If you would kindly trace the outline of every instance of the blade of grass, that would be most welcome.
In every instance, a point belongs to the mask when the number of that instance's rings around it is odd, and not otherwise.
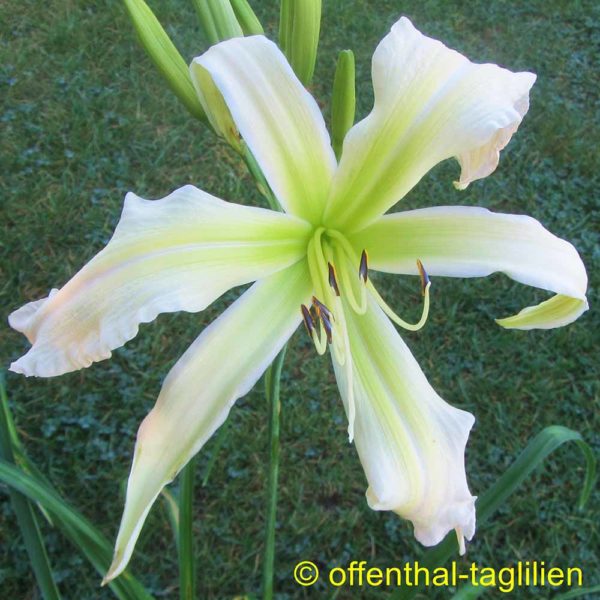
[[[112,556],[112,546],[104,536],[86,519],[64,501],[52,488],[3,460],[0,460],[0,480],[25,495],[33,501],[41,503],[52,516],[54,521],[71,541],[88,559],[100,575],[104,575],[111,562]],[[145,589],[130,573],[125,572],[118,578],[110,582],[109,587],[120,600],[152,600],[152,596]]]
[[[196,460],[192,458],[184,468],[181,477],[181,485],[179,497],[179,529],[178,540],[180,583],[180,600],[194,600],[195,596],[196,582],[193,535],[193,497]]]
[[[277,504],[277,493],[280,446],[280,379],[287,346],[284,346],[265,374],[265,393],[269,408],[269,453],[270,457],[268,479],[267,504],[267,513],[265,531],[265,542],[263,572],[263,600],[271,600],[273,596],[273,582],[275,547],[275,528]]]
[[[490,590],[490,587],[476,586],[470,583],[460,588],[451,598],[451,600],[474,600]]]
[[[586,464],[586,473],[578,505],[580,509],[585,505],[593,488],[596,477],[596,459],[591,449],[583,440],[579,433],[562,426],[551,426],[544,429],[532,439],[510,467],[479,499],[476,505],[478,526],[481,527],[487,520],[520,485],[543,460],[556,449],[568,442],[575,442],[583,453]],[[456,535],[452,531],[438,546],[426,552],[419,560],[420,565],[431,570],[437,566],[443,565],[457,550]],[[394,600],[405,600],[413,597],[419,591],[419,587],[400,589],[389,597]]]
[[[219,428],[216,439],[212,448],[212,453],[203,475],[201,483],[202,487],[206,487],[208,483],[210,475],[218,457],[218,455],[226,439],[228,431],[228,425],[229,421],[225,421],[225,423]]]
[[[560,594],[554,597],[553,600],[569,600],[574,598],[578,598],[582,596],[597,597],[593,595],[599,593],[600,593],[600,585],[599,585],[588,588],[583,588],[572,590],[568,592]]]
[[[179,507],[177,499],[169,489],[165,487],[161,492],[164,504],[171,527],[176,545],[179,547],[179,528],[180,526]]]
[[[30,561],[40,592],[45,600],[60,600],[60,594],[54,579],[36,515],[30,502],[27,497],[11,488],[9,492],[11,501]],[[8,400],[4,383],[4,374],[0,372],[0,457],[9,464],[15,464],[15,457],[13,451],[13,440],[18,440],[16,430],[8,404]]]

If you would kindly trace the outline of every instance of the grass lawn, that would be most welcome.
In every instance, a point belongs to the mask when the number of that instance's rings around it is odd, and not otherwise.
[[[401,203],[401,209],[440,205],[481,205],[496,211],[529,214],[578,248],[589,273],[591,310],[570,327],[546,331],[505,331],[492,321],[547,297],[497,274],[484,280],[433,279],[431,318],[422,332],[402,334],[434,387],[449,403],[474,413],[477,419],[467,450],[467,471],[472,493],[480,494],[494,482],[533,435],[549,424],[561,424],[577,430],[599,451],[598,312],[597,314],[600,114],[599,90],[600,4],[594,0],[489,0],[325,0],[320,49],[313,91],[327,117],[337,51],[350,47],[357,57],[358,119],[371,107],[370,59],[375,46],[402,13],[410,17],[416,27],[476,60],[538,73],[528,116],[503,155],[497,172],[460,193],[451,184],[459,169],[451,160],[436,167]],[[2,130],[0,169],[0,365],[4,368],[27,349],[26,340],[6,325],[9,312],[61,285],[107,243],[120,216],[123,198],[129,189],[146,198],[160,198],[188,182],[227,200],[248,204],[262,202],[240,160],[180,107],[141,51],[120,1],[25,0],[0,6],[0,118]],[[204,327],[240,293],[234,289],[201,314],[162,315],[109,360],[82,371],[47,380],[7,374],[8,390],[17,425],[31,458],[71,502],[113,539],[118,527],[137,425],[153,404],[168,370]],[[282,381],[282,449],[277,530],[276,587],[282,598],[327,597],[332,589],[320,584],[311,592],[296,586],[291,575],[295,562],[311,559],[327,569],[358,559],[383,568],[418,559],[424,550],[413,539],[410,524],[391,513],[370,511],[364,497],[366,481],[354,449],[347,444],[346,421],[329,361],[319,357],[301,329],[290,344]],[[260,384],[233,408],[207,486],[197,485],[195,526],[200,598],[224,598],[260,590],[267,459],[267,408]],[[600,584],[599,493],[597,489],[584,512],[575,510],[584,469],[576,446],[565,446],[553,455],[476,535],[463,562],[500,567],[524,560],[583,568],[585,585]],[[130,567],[157,597],[177,597],[177,557],[165,508],[158,502],[146,522]],[[34,581],[5,489],[0,486],[0,586],[4,599],[37,598]],[[48,551],[65,598],[111,598],[111,591],[99,588],[99,577],[59,533],[43,523]],[[149,2],[188,60],[207,48],[190,1]],[[377,285],[405,318],[420,313],[420,298],[416,279],[378,276]],[[270,37],[277,36],[277,2],[252,1]],[[388,589],[340,590],[338,597],[381,597]],[[212,439],[198,456],[198,475],[203,475],[216,446]],[[514,591],[514,598],[550,597],[549,589]],[[426,597],[447,598],[446,589]]]

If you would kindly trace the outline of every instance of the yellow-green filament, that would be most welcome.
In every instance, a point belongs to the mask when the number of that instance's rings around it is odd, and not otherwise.
[[[395,323],[406,330],[417,331],[421,329],[425,324],[427,320],[430,306],[429,291],[432,282],[428,282],[425,287],[423,309],[420,320],[415,324],[409,323],[400,318],[379,294],[370,281],[368,281],[367,285],[374,298],[387,316]]]
[[[360,299],[357,299],[351,279],[348,274],[348,268],[340,268],[342,288],[344,292],[344,296],[350,305],[353,311],[360,315],[365,314],[367,307],[367,300],[366,287],[363,281],[358,277],[358,282]],[[341,264],[345,258],[343,255],[338,257]],[[335,254],[340,254],[339,252]]]
[[[311,335],[316,349],[318,354],[322,355],[326,352],[327,348],[327,334],[323,325],[322,321],[320,319],[319,335],[315,329],[312,330]]]
[[[353,370],[352,357],[349,339],[342,302],[340,297],[335,297],[335,310],[338,317],[338,326],[334,340],[342,347],[340,348],[334,344],[334,355],[339,365],[345,367],[347,386],[348,420],[348,429],[349,441],[352,442],[354,437],[354,426],[356,411],[353,382]],[[336,352],[341,352],[342,356],[337,355]]]
[[[307,253],[307,258],[310,275],[315,288],[315,294],[324,299],[325,299],[325,292],[326,288],[323,284],[321,272],[319,269],[319,261],[317,255],[315,239],[316,233],[308,244]]]

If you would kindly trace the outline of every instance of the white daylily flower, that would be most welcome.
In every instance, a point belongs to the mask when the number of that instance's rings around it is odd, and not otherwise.
[[[529,217],[497,214],[479,208],[441,207],[381,216],[441,160],[456,156],[461,166],[459,189],[495,170],[499,155],[525,115],[534,74],[510,72],[492,64],[478,65],[420,33],[403,17],[379,45],[373,57],[374,108],[370,115],[349,131],[337,166],[321,113],[276,46],[262,36],[237,38],[215,45],[192,63],[191,71],[202,102],[214,126],[234,124],[255,157],[286,214],[226,203],[188,185],[161,200],[147,201],[128,194],[121,220],[109,245],[61,289],[12,313],[10,323],[30,339],[33,347],[10,368],[26,375],[52,376],[84,367],[104,358],[136,334],[139,323],[151,321],[160,312],[201,310],[231,287],[257,280],[250,288],[196,339],[168,375],[156,404],[139,429],[114,561],[104,581],[115,578],[127,565],[146,515],[163,486],[170,482],[224,420],[236,399],[248,392],[299,324],[301,316],[320,354],[329,346],[350,429],[368,480],[367,500],[374,510],[393,510],[413,523],[416,538],[426,545],[434,545],[455,528],[462,550],[475,531],[474,499],[467,486],[463,454],[474,416],[447,404],[436,394],[388,318],[406,328],[417,329],[424,323],[429,305],[429,282],[420,260],[431,274],[462,277],[484,276],[499,271],[520,282],[556,293],[551,299],[498,322],[506,328],[547,328],[568,324],[586,310],[587,273],[575,249]],[[392,273],[421,275],[425,302],[423,317],[414,327],[401,320],[381,298],[368,277],[367,252],[371,268]],[[213,113],[228,108],[225,120]]]

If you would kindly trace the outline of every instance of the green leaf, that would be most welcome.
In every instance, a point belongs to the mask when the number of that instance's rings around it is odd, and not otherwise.
[[[275,527],[276,521],[280,444],[280,378],[287,347],[285,344],[265,374],[265,393],[269,408],[269,462],[266,521],[265,530],[265,546],[263,560],[263,587],[262,594],[263,600],[272,600],[273,596],[274,565],[275,557]]]
[[[192,115],[206,123],[207,119],[193,86],[187,64],[152,11],[143,0],[123,0],[132,22],[137,33],[141,44],[173,92]]]
[[[334,80],[332,98],[332,118],[331,122],[332,136],[332,145],[337,159],[339,160],[342,152],[343,142],[347,132],[352,126],[354,122],[355,112],[355,64],[354,55],[351,50],[344,50],[340,52],[337,63]]]
[[[584,596],[588,596],[591,598],[593,594],[600,593],[600,585],[599,585],[588,588],[582,588],[571,590],[568,592],[560,594],[554,597],[553,600],[569,600],[574,598],[578,598]]]
[[[196,461],[193,457],[182,470],[179,499],[179,518],[178,549],[180,580],[180,600],[194,600],[196,593],[196,578],[193,535],[193,502],[194,480]]]
[[[37,519],[31,503],[23,494],[11,489],[10,498],[38,586],[42,595],[45,600],[60,600],[60,594],[55,583]],[[15,464],[15,459],[13,451],[14,446],[20,448],[20,444],[9,407],[4,382],[4,374],[0,372],[0,457],[9,464]]]
[[[111,562],[112,554],[112,546],[104,536],[86,519],[64,501],[52,488],[8,463],[4,460],[0,460],[0,480],[33,500],[42,504],[51,515],[55,522],[70,540],[88,559],[101,576],[106,572]],[[137,580],[130,573],[126,572],[116,580],[110,582],[109,586],[119,600],[149,600],[153,598]]]
[[[304,85],[308,86],[312,79],[315,67],[320,30],[321,12],[321,0],[282,0],[281,5],[279,35],[279,44],[297,76]]]
[[[551,426],[544,429],[531,440],[526,447],[504,474],[479,498],[476,504],[478,526],[481,527],[489,518],[508,498],[544,459],[555,450],[567,442],[575,442],[583,453],[586,464],[586,473],[579,501],[579,508],[582,509],[589,497],[593,488],[596,477],[596,459],[589,445],[585,443],[579,433],[562,426]],[[451,531],[442,542],[419,558],[419,565],[431,570],[444,564],[457,550],[456,535]],[[418,587],[400,589],[390,597],[394,600],[404,600],[412,597],[419,591]]]

